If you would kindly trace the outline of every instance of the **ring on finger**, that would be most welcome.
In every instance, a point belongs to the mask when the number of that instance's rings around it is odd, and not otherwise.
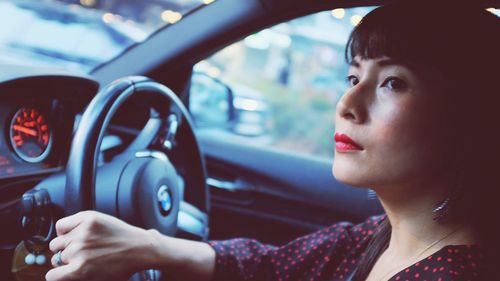
[[[60,266],[63,265],[62,256],[61,258],[62,254],[62,250],[59,250],[55,255],[55,264],[56,266]]]

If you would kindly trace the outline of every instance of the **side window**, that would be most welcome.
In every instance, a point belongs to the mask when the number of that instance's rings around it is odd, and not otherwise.
[[[242,40],[227,47],[195,65],[190,96],[190,108],[198,130],[217,130],[230,137],[244,138],[253,144],[325,158],[333,158],[333,140],[335,112],[335,105],[346,89],[347,65],[344,58],[345,45],[353,28],[373,7],[340,9],[317,13],[274,26],[251,35]]]

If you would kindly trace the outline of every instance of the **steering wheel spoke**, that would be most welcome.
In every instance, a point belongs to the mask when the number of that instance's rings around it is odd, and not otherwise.
[[[161,118],[157,113],[153,113],[146,123],[144,127],[137,136],[126,149],[123,153],[132,155],[147,150],[157,150],[162,151],[168,154],[173,151],[177,143],[176,137],[180,126],[182,122],[182,118],[179,118],[178,114],[172,111],[167,118]],[[151,110],[153,112],[157,111]]]
[[[158,117],[151,117],[146,123],[144,127],[137,136],[127,148],[124,153],[134,153],[138,151],[150,149],[156,139],[157,139],[161,132],[163,124],[163,120]]]

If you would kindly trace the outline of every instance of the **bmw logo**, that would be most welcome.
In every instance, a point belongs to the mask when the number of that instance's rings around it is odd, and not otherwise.
[[[172,208],[172,198],[167,185],[162,185],[158,190],[157,194],[157,198],[162,215],[167,215],[170,211]]]

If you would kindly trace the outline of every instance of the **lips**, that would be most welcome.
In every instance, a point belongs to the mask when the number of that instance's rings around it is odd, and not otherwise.
[[[363,148],[358,144],[351,139],[348,135],[336,132],[334,136],[335,142],[336,140],[335,149],[340,152],[354,151],[359,150],[363,150]]]

